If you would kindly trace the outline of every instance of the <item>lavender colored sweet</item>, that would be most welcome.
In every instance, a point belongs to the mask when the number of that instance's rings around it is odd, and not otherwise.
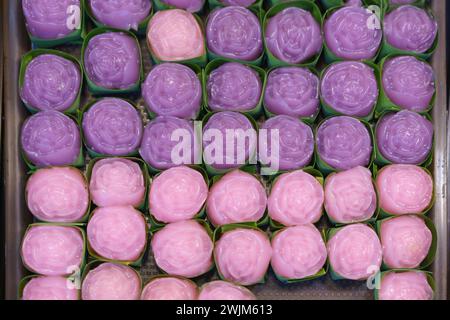
[[[396,105],[402,108],[417,112],[423,112],[429,108],[436,90],[435,83],[435,75],[432,67],[427,63],[411,56],[399,56],[386,60],[383,66],[382,75],[382,83],[386,96]]]
[[[39,111],[48,110],[65,111],[70,108],[77,98],[81,84],[81,74],[78,66],[71,61],[62,57],[52,54],[43,54],[36,57],[27,65],[20,93],[22,100],[31,108]]]
[[[194,132],[194,127],[192,122],[187,120],[178,118],[171,116],[160,116],[151,121],[145,128],[141,146],[139,152],[143,159],[152,167],[159,170],[164,170],[182,164],[194,164],[199,150],[198,140],[194,142],[195,137]],[[181,141],[185,141],[184,135],[181,139],[178,133],[183,133],[190,137],[190,154],[176,153],[181,157],[178,159],[172,159],[172,151]],[[171,141],[172,135],[179,140]]]
[[[94,17],[103,24],[109,27],[120,29],[129,30],[131,29],[138,30],[139,24],[145,20],[149,16],[152,5],[150,0],[89,0],[90,9]]]
[[[254,153],[256,149],[256,133],[253,128],[252,124],[248,118],[237,112],[226,111],[216,113],[209,118],[203,130],[203,137],[204,159],[205,163],[218,170],[235,168],[244,165]],[[231,152],[227,152],[226,132],[234,131],[233,138],[234,147]],[[215,147],[220,145],[222,140],[222,150],[216,150]],[[221,137],[216,137],[214,135],[220,131]],[[246,135],[247,130],[252,130],[252,134]],[[240,143],[245,150],[241,150]],[[222,155],[215,153],[222,152]],[[236,151],[236,145],[238,149]]]
[[[126,89],[138,83],[140,78],[140,73],[141,59],[139,46],[136,40],[130,35],[123,32],[106,32],[95,36],[90,39],[84,53],[84,66],[87,77],[97,86],[108,89]]]
[[[321,80],[321,97],[324,103],[336,111],[344,115],[359,117],[366,117],[371,113],[377,103],[379,92],[376,76],[373,69],[364,63],[358,62],[347,61],[333,64],[326,69]]]
[[[255,0],[219,0],[219,2],[226,6],[239,6],[248,7],[255,3],[257,1]]]
[[[262,33],[260,23],[256,15],[246,8],[238,6],[231,6],[223,8],[218,8],[211,12],[207,19],[206,32],[206,37],[208,49],[213,53],[219,56],[232,59],[237,59],[247,61],[255,60],[262,54],[263,48]]]
[[[266,108],[270,113],[288,115],[296,117],[312,117],[318,112],[319,106],[319,80],[317,76],[306,68],[292,67],[282,67],[274,70],[269,73],[264,97],[264,104]]]
[[[160,0],[161,2],[173,7],[186,10],[186,11],[191,12],[197,12],[201,10],[202,10],[205,0]]]
[[[23,12],[25,17],[27,29],[31,36],[43,39],[51,40],[63,38],[74,32],[77,25],[76,23],[73,24],[75,28],[69,28],[70,24],[68,22],[72,21],[75,22],[81,20],[80,0],[23,0],[22,3]]]
[[[311,13],[303,9],[295,7],[289,7],[276,14],[276,15],[269,19],[265,31],[265,39],[267,48],[270,53],[280,60],[287,63],[294,64],[299,64],[304,62],[320,53],[323,44],[321,30],[319,23],[315,20]]]
[[[207,81],[208,106],[214,111],[248,111],[254,109],[259,102],[262,90],[262,82],[258,73],[253,69],[248,66],[234,62],[227,62],[211,72]]]
[[[93,105],[87,110],[83,117],[82,125],[85,142],[88,148],[96,153],[114,156],[122,156],[131,154],[137,151],[140,145],[143,133],[143,125],[140,113],[127,101],[116,98],[104,98]]]
[[[317,150],[321,160],[336,170],[347,170],[359,166],[365,167],[369,165],[373,148],[370,133],[363,123],[353,118],[345,116],[340,116],[327,119],[322,123],[318,129],[316,138]]]
[[[64,277],[58,276],[37,276],[30,279],[26,284],[23,289],[21,300],[26,300],[79,300],[79,290],[77,290],[74,284],[68,279]]]
[[[164,63],[155,66],[148,75],[142,87],[142,94],[150,112],[160,116],[174,116],[189,119],[195,119],[200,110],[202,97],[202,88],[201,83],[196,73],[188,67],[184,65],[175,63]]]
[[[263,145],[260,145],[259,154],[260,161],[264,164],[270,163],[270,157],[274,156],[272,148],[273,146],[272,135],[275,130],[278,130],[279,144],[279,170],[295,170],[306,166],[311,162],[314,150],[314,138],[312,130],[310,127],[296,118],[282,115],[268,119],[260,128],[267,130],[265,139],[261,129],[260,131],[260,141],[268,141],[265,150],[262,150]]]
[[[380,23],[377,17],[365,8],[356,6],[347,6],[337,10],[324,22],[324,30],[325,40],[328,48],[333,54],[339,58],[353,60],[371,59],[375,57],[381,44],[382,36],[382,32],[381,28],[374,28],[367,22],[375,19],[374,23]]]
[[[28,118],[23,125],[21,133],[21,146],[26,157],[30,162],[39,167],[52,166],[60,166],[73,164],[77,159],[80,153],[81,146],[81,142],[79,129],[74,121],[66,115],[56,111],[42,111]]]
[[[416,2],[418,0],[389,0],[389,3],[394,5],[409,4]]]
[[[392,162],[398,164],[413,164],[418,165],[424,162],[427,158],[431,151],[433,143],[433,137],[434,131],[432,122],[419,114],[406,110],[400,112],[387,114],[380,119],[376,128],[377,145],[380,152],[383,157]]]
[[[388,44],[398,49],[408,51],[419,53],[423,53],[427,51],[432,47],[438,32],[438,28],[437,21],[426,10],[410,5],[404,5],[393,10],[384,17],[384,23],[383,27],[385,38]]]

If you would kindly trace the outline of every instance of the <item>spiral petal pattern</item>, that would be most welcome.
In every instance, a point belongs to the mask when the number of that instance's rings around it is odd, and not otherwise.
[[[418,112],[424,111],[429,108],[436,90],[435,83],[435,76],[434,71],[430,65],[412,56],[400,56],[387,60],[384,64],[382,76],[382,84],[387,97],[395,104],[402,108]]]
[[[205,3],[205,0],[161,0],[161,2],[176,8],[183,9],[189,12],[196,12],[201,11]]]
[[[333,54],[342,59],[356,60],[371,59],[375,57],[381,44],[382,36],[382,32],[381,28],[372,28],[369,23],[370,19],[374,19],[373,24],[380,24],[379,20],[375,15],[365,8],[356,6],[348,6],[337,10],[325,21],[324,28],[324,33],[327,46]]]
[[[93,105],[84,113],[82,125],[85,142],[88,148],[96,153],[114,156],[124,156],[136,152],[140,145],[143,133],[143,123],[139,111],[127,101],[115,98],[104,98]]]
[[[154,234],[151,244],[156,263],[159,268],[170,275],[175,275],[190,278],[194,278],[203,274],[210,270],[213,264],[212,256],[213,250],[213,244],[211,238],[203,227],[196,221],[191,220],[172,223],[167,225],[162,229]]]
[[[382,169],[378,174],[376,181],[380,204],[380,207],[385,211],[393,215],[416,214],[421,214],[431,204],[433,195],[433,179],[425,170],[417,166],[411,165],[390,165]]]
[[[348,116],[365,117],[369,115],[374,108],[377,102],[379,93],[378,86],[374,71],[370,66],[360,62],[340,62],[329,66],[324,73],[321,82],[321,96],[324,102],[333,109],[338,112]]]
[[[273,269],[276,274],[286,279],[302,279],[314,275],[320,271],[326,262],[327,256],[327,251],[326,246],[320,232],[311,223],[303,226],[290,227],[283,230],[276,234],[272,240],[272,247],[273,251],[271,263]]]
[[[127,89],[138,83],[140,79],[141,58],[139,45],[135,39],[128,34],[121,32],[106,32],[95,36],[90,39],[84,53],[84,66],[88,79],[98,86],[103,88],[112,89]]]
[[[190,13],[186,11],[178,9],[171,9],[157,12],[149,22],[147,34],[147,41],[151,52],[157,59],[165,61],[179,61],[192,59],[200,57],[206,53],[204,41],[204,36],[201,28],[195,17]]]
[[[150,212],[159,222],[170,223],[192,219],[200,212],[208,196],[208,187],[202,174],[198,171],[185,166],[180,166],[169,169],[163,172],[154,178],[150,188],[149,199]]]
[[[383,277],[381,281],[380,289],[378,293],[378,300],[406,300],[410,301],[427,300],[433,300],[433,290],[429,284],[425,272],[410,271],[408,272],[390,272]]]
[[[38,274],[52,276],[62,276],[71,274],[79,268],[83,260],[84,250],[84,241],[81,233],[77,228],[71,227],[47,225],[37,225],[29,227],[23,239],[21,253],[24,265],[31,271]]]
[[[193,125],[190,121],[170,116],[160,116],[151,121],[145,128],[141,146],[139,152],[142,157],[150,166],[159,170],[163,170],[182,164],[194,164],[195,156],[199,151],[199,141],[195,140],[197,138],[195,134]],[[177,136],[177,132],[183,133],[183,137],[190,136],[189,144],[190,148],[190,155],[181,154],[181,163],[174,163],[175,159],[172,159],[172,152],[179,143],[180,142],[171,140],[172,136]]]
[[[244,287],[224,281],[216,280],[205,284],[200,288],[200,292],[198,300],[233,300],[237,301],[244,300],[256,300],[255,295],[248,289]]]
[[[308,224],[318,222],[322,214],[324,199],[324,192],[322,186],[315,177],[301,170],[283,174],[274,181],[268,200],[268,212],[270,217],[274,220],[286,226],[292,226]]]
[[[89,3],[92,13],[97,20],[106,26],[119,29],[129,30],[131,29],[138,30],[139,24],[145,20],[149,16],[152,5],[150,0],[89,0]]]
[[[393,10],[384,17],[384,34],[387,42],[392,46],[399,49],[419,53],[424,53],[432,47],[438,32],[438,28],[436,20],[425,10],[411,5],[405,5]]]
[[[26,189],[26,196],[28,208],[35,217],[40,220],[50,222],[75,222],[81,219],[87,212],[89,204],[89,194],[86,180],[82,173],[77,169],[69,167],[54,167],[52,168],[40,169],[33,174],[27,182]]]
[[[322,46],[322,35],[320,25],[314,18],[310,12],[296,7],[290,7],[283,10],[268,20],[265,32],[265,38],[267,49],[278,59],[287,63],[298,64],[304,62],[320,53]]]
[[[366,221],[373,217],[377,208],[377,198],[370,170],[362,167],[356,167],[352,169],[328,176],[325,183],[325,208],[329,217],[335,222],[345,224]]]
[[[373,148],[372,141],[369,131],[361,122],[356,119],[345,116],[341,116],[328,119],[323,122],[318,129],[316,139],[318,153],[322,160],[330,166],[337,170],[347,170],[359,166],[368,166],[370,162]]]
[[[260,57],[263,51],[262,34],[260,23],[256,15],[246,8],[238,6],[230,6],[223,8],[217,8],[209,14],[206,27],[206,36],[208,49],[215,54],[222,57],[247,61],[251,61]]]
[[[263,145],[260,145],[259,153],[259,158],[262,163],[270,165],[270,159],[274,156],[273,149],[276,140],[272,141],[272,135],[278,130],[279,144],[279,170],[295,170],[306,166],[311,162],[314,150],[314,138],[312,129],[307,125],[296,118],[288,116],[281,115],[269,119],[262,125],[259,132],[260,136],[260,141],[267,141],[266,150],[261,150]],[[265,137],[262,130],[266,130]]]
[[[103,263],[98,266],[87,273],[82,285],[82,300],[138,300],[141,289],[141,281],[136,271],[127,266],[113,263]]]
[[[209,221],[215,226],[219,226],[227,224],[259,221],[264,215],[267,203],[267,198],[264,186],[257,178],[250,174],[239,170],[236,170],[226,174],[211,187],[207,202],[207,212]]]
[[[77,21],[81,21],[81,17],[79,16],[75,18],[72,17],[72,10],[69,10],[70,6],[76,6],[80,9],[80,0],[23,0],[22,5],[28,31],[31,35],[38,38],[51,40],[63,38],[75,31],[74,29],[68,29],[68,21],[72,18]]]
[[[432,149],[434,132],[432,122],[420,115],[416,113],[405,110],[398,113],[391,113],[384,116],[378,123],[376,130],[377,142],[378,148],[383,157],[394,163],[401,164],[413,164],[418,165],[422,163],[426,160]]]
[[[400,216],[382,222],[381,227],[381,240],[383,251],[383,258],[384,262],[389,268],[396,269],[411,269],[418,268],[429,252],[432,241],[432,234],[421,217],[413,216]]]
[[[130,206],[115,207],[108,207],[98,208],[94,211],[90,220],[87,226],[87,237],[90,245],[94,252],[103,258],[120,261],[134,261],[138,259],[144,251],[146,244],[146,223],[144,218],[141,213]]]
[[[75,122],[67,116],[56,111],[43,111],[29,117],[22,126],[21,135],[21,146],[28,160],[38,167],[70,165],[74,163],[80,154],[81,142],[79,129]]]
[[[147,105],[149,111],[159,116],[172,116],[189,119],[195,119],[200,111],[202,96],[202,88],[200,80],[193,70],[186,66],[174,63],[164,63],[156,66],[151,70],[147,77],[142,89],[142,94]]]
[[[311,117],[318,113],[319,105],[319,80],[317,76],[307,69],[296,67],[282,67],[274,70],[269,73],[266,86],[264,98],[264,105],[270,113],[281,115],[289,115],[295,117]]]
[[[208,106],[214,111],[248,111],[254,109],[259,103],[262,91],[262,82],[258,73],[250,67],[237,63],[230,62],[222,65],[211,72],[207,81]]]
[[[145,198],[145,183],[143,173],[139,164],[128,159],[112,158],[100,159],[95,163],[92,170],[89,189],[93,201],[98,207],[121,206],[129,206],[137,207],[143,203]]]
[[[79,292],[76,288],[72,288],[68,286],[68,281],[65,277],[57,276],[37,276],[39,277],[34,277],[24,286],[21,300],[59,300],[79,300]]]
[[[360,224],[353,224],[342,228],[329,240],[327,245],[329,261],[333,271],[345,279],[356,280],[364,280],[371,276],[376,271],[380,268],[382,260],[382,250],[380,242],[377,235],[374,230],[366,225]]]
[[[141,296],[141,300],[197,300],[198,294],[198,289],[195,283],[189,280],[181,278],[171,277],[162,277],[160,278],[156,278],[150,281],[144,288]]]
[[[20,90],[21,97],[24,102],[32,108],[40,111],[47,110],[65,111],[70,108],[77,98],[81,83],[81,74],[77,65],[71,61],[56,55],[50,54],[42,54],[33,59],[27,66],[25,72],[23,85]]]

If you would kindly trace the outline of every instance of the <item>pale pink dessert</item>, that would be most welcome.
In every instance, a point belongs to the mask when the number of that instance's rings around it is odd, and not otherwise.
[[[286,226],[302,225],[317,222],[321,217],[323,209],[324,197],[323,187],[315,177],[301,170],[283,174],[274,181],[268,200],[268,212],[270,217],[274,220]]]
[[[411,271],[409,272],[389,272],[382,277],[381,284],[378,294],[378,300],[408,300],[412,301],[425,300],[433,300],[433,290],[427,280],[426,274],[422,272]]]
[[[51,167],[53,168],[39,169],[28,179],[26,187],[26,197],[28,208],[35,217],[40,220],[50,222],[74,222],[80,220],[87,212],[89,204],[89,194],[86,180],[82,173],[78,169],[70,167]]]
[[[259,230],[243,228],[239,228],[225,232],[215,244],[214,255],[217,268],[223,278],[231,282],[243,285],[252,285],[258,283],[263,280],[269,266],[272,254],[272,249],[267,234]]]
[[[138,300],[141,292],[141,280],[137,272],[130,267],[123,265],[111,263],[103,263],[88,272],[82,284],[82,300]]]
[[[375,273],[379,271],[382,261],[382,248],[378,237],[374,230],[368,226],[363,224],[353,224],[340,229],[329,239],[327,244],[329,263],[335,273],[342,278],[353,280],[365,280]]]
[[[433,196],[433,178],[423,168],[412,165],[389,165],[380,170],[376,179],[376,184],[379,197],[380,207],[386,212],[393,215],[414,214],[419,214],[424,212],[431,204]]]
[[[198,294],[198,289],[195,283],[187,279],[180,278],[174,277],[161,277],[150,280],[150,282],[146,284],[141,295],[141,300],[197,300]]]
[[[205,54],[204,36],[201,28],[194,15],[186,11],[179,9],[171,9],[157,12],[151,19],[148,26],[147,37],[147,41],[151,52],[155,58],[164,61],[179,61],[192,59],[200,57]]]
[[[91,174],[90,183],[90,193],[93,201],[96,205],[101,207],[108,206],[125,206],[129,205],[137,207],[143,203],[145,198],[145,183],[143,174],[139,164],[129,159],[110,158],[100,160],[95,163]]]
[[[146,230],[146,223],[142,213],[130,206],[118,206],[114,207],[107,207],[97,208],[94,212],[87,226],[87,237],[91,248],[100,257],[112,260],[131,262],[137,260],[142,254],[145,248],[147,235]]]
[[[400,216],[381,222],[381,242],[383,250],[383,261],[388,268],[395,269],[402,269],[400,268],[411,269],[418,268],[428,254],[432,243],[432,233],[421,218],[416,216]]]
[[[160,222],[169,223],[192,219],[200,212],[208,196],[208,187],[202,174],[198,171],[186,166],[181,166],[168,169],[155,177],[150,187],[149,198],[150,213]]]
[[[325,184],[325,208],[328,215],[335,223],[350,223],[366,221],[372,218],[377,208],[377,197],[372,179],[372,175],[369,169],[362,167],[357,167],[349,170],[333,174],[327,177]]]
[[[79,269],[84,259],[85,246],[83,237],[81,232],[78,228],[72,227],[49,225],[33,225],[27,231],[23,239],[21,253],[24,265],[31,271],[38,274],[53,276],[59,276],[70,275]]]
[[[23,289],[21,300],[79,300],[79,291],[74,286],[67,278],[59,276],[39,276],[32,278],[28,281]]]
[[[267,203],[267,197],[265,189],[261,182],[254,176],[241,170],[236,170],[224,175],[221,179],[214,183],[210,191],[207,202],[207,212],[209,221],[216,226],[234,223],[251,222],[255,222],[261,219],[264,215]]]
[[[248,289],[242,286],[237,285],[229,282],[217,280],[204,284],[200,289],[200,293],[197,300],[232,300],[236,301],[249,300],[256,300],[255,295]]]
[[[271,266],[276,274],[286,279],[300,279],[315,275],[322,269],[326,262],[327,256],[327,248],[320,232],[313,224],[308,225],[289,227],[277,233],[272,239],[272,255]]]
[[[212,252],[213,254],[213,243],[210,236],[202,225],[198,221],[191,220],[189,221],[182,221],[169,224],[154,234],[151,243],[152,250],[157,266],[170,275],[174,275],[192,278],[199,276],[209,271],[213,265]]]

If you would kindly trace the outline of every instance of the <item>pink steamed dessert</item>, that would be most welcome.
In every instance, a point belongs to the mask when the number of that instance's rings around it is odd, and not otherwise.
[[[28,281],[23,289],[21,300],[79,300],[79,291],[74,286],[67,278],[59,276],[38,276],[32,278]]]
[[[426,300],[433,300],[433,290],[427,280],[426,274],[422,272],[412,271],[407,272],[389,272],[382,277],[380,288],[378,292],[378,300],[407,300],[411,301]]]
[[[158,277],[149,281],[145,286],[142,292],[141,296],[141,300],[197,300],[198,294],[198,290],[197,285],[193,282],[187,279],[176,277]]]
[[[197,300],[233,300],[237,301],[248,300],[256,300],[255,295],[248,289],[242,286],[237,285],[229,282],[217,280],[204,284],[200,289],[200,293]]]

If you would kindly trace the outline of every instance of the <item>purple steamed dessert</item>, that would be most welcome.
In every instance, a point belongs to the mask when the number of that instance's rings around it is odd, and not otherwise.
[[[205,2],[205,0],[160,0],[161,2],[165,4],[176,8],[183,9],[189,12],[196,12],[201,11]]]
[[[236,168],[241,166],[248,162],[250,158],[254,153],[256,149],[256,133],[249,119],[244,115],[237,112],[225,111],[213,114],[208,120],[203,129],[203,139],[204,159],[205,163],[217,170]],[[227,150],[227,131],[232,133],[233,141],[233,146],[228,146],[232,150]],[[215,147],[220,144],[220,140],[223,140],[222,151]],[[221,137],[216,137],[217,132],[221,132]],[[253,132],[248,135],[246,134],[249,130]],[[215,153],[222,152],[222,155]],[[219,142],[214,139],[219,138]]]
[[[164,63],[155,66],[148,75],[142,87],[142,94],[150,112],[159,116],[174,116],[189,119],[195,119],[199,112],[201,107],[202,93],[201,83],[196,73],[191,69],[185,65],[174,63]]]
[[[106,26],[119,29],[129,30],[131,29],[138,30],[139,24],[145,20],[150,14],[152,5],[150,0],[89,0],[90,9],[95,19]]]
[[[268,51],[278,59],[286,63],[295,64],[299,64],[304,62],[320,53],[323,44],[321,30],[319,23],[315,20],[311,13],[300,8],[294,7],[289,7],[276,14],[276,15],[269,19],[265,31],[265,40]]]
[[[289,115],[295,117],[312,117],[318,112],[319,106],[319,80],[317,76],[307,69],[296,67],[282,67],[274,70],[269,73],[264,97],[264,104],[267,110],[272,114]]]
[[[237,6],[248,7],[254,4],[257,0],[218,0],[220,3],[226,6]]]
[[[381,28],[372,28],[368,22],[374,14],[362,7],[354,6],[347,6],[337,10],[324,22],[324,31],[325,39],[328,49],[337,57],[343,59],[355,60],[372,59],[376,56],[382,40],[382,32]],[[378,17],[374,16],[375,21],[379,23]]]
[[[27,29],[31,36],[36,37],[41,39],[52,40],[63,38],[74,32],[77,26],[75,22],[73,28],[68,28],[72,26],[68,23],[72,17],[74,22],[81,20],[80,0],[23,0],[22,2],[23,12],[25,17]],[[76,17],[72,16],[76,13]]]
[[[219,56],[232,59],[237,59],[247,61],[251,61],[256,59],[261,56],[263,49],[262,33],[260,23],[256,15],[251,11],[243,7],[235,6],[231,6],[223,8],[218,8],[211,12],[207,18],[206,33],[206,37],[208,49],[213,53]]]
[[[402,108],[417,112],[423,112],[429,108],[436,90],[435,83],[435,75],[431,66],[427,63],[411,56],[399,56],[388,59],[384,63],[382,73],[382,84],[385,94],[393,103]]]
[[[364,117],[368,116],[374,108],[378,100],[379,92],[376,76],[373,69],[367,65],[361,62],[354,62],[348,61],[346,62],[341,62],[330,65],[324,72],[321,81],[321,97],[324,103],[339,113],[347,116]]]
[[[192,164],[196,163],[196,157],[199,152],[199,143],[194,133],[194,127],[191,121],[170,116],[159,116],[147,124],[144,130],[144,134],[139,152],[143,159],[152,167],[158,170],[163,170],[183,164]],[[183,153],[175,153],[180,159],[172,159],[172,152],[177,145],[182,141],[186,142],[183,133],[190,136],[189,143],[191,152],[187,155]],[[171,141],[172,135],[176,141]]]
[[[418,0],[389,0],[389,4],[394,5],[411,4],[417,1]]]
[[[143,125],[140,112],[128,102],[117,98],[104,98],[93,105],[84,113],[82,124],[83,132],[86,145],[90,150],[96,153],[112,156],[125,156],[136,152],[140,145],[143,133]]]
[[[425,53],[433,46],[438,32],[438,26],[436,20],[426,10],[410,5],[404,5],[393,10],[384,17],[383,25],[384,35],[387,43],[397,49],[419,53]]]
[[[139,46],[136,40],[130,35],[123,32],[106,32],[92,37],[87,44],[84,54],[84,66],[87,78],[97,86],[108,89],[128,89],[139,82],[140,76],[141,59]]]
[[[81,142],[79,129],[75,121],[60,112],[54,111],[42,111],[28,118],[23,125],[21,133],[21,145],[26,158],[33,164],[38,167],[71,165],[76,161],[80,154],[81,146]]]
[[[25,72],[22,86],[20,90],[20,94],[23,101],[31,108],[38,111],[51,110],[62,111],[66,111],[73,105],[77,98],[79,93],[82,81],[81,73],[78,65],[69,60],[54,54],[42,54],[32,59],[27,66]]]
[[[24,286],[21,299],[24,300],[43,300],[47,301],[52,300],[56,301],[69,300],[79,300],[79,291],[72,282],[68,279],[64,277],[58,276],[33,276]]]
[[[266,138],[261,139],[262,132],[260,129],[260,144],[262,140],[267,144],[265,150],[261,151],[264,145],[260,145],[260,161],[265,165],[269,165],[270,157],[273,157],[272,150],[272,131],[278,130],[279,140],[279,170],[295,170],[306,166],[311,163],[314,150],[314,138],[312,129],[307,125],[296,118],[284,115],[280,115],[269,119],[259,128],[267,130]]]
[[[413,164],[418,165],[424,162],[431,152],[433,144],[433,137],[434,131],[432,122],[419,114],[406,110],[400,112],[387,114],[380,119],[377,125],[376,130],[377,146],[382,156],[389,161],[398,164]]]
[[[334,169],[341,171],[351,169],[358,166],[366,167],[370,164],[373,147],[370,133],[363,123],[353,118],[345,116],[340,116],[327,119],[320,126],[317,131],[316,141],[318,154],[323,162]]]
[[[258,104],[260,100],[262,89],[262,82],[258,73],[248,66],[233,62],[227,62],[211,72],[208,78],[207,83],[208,105],[211,110],[216,111],[248,111],[254,109]]]

